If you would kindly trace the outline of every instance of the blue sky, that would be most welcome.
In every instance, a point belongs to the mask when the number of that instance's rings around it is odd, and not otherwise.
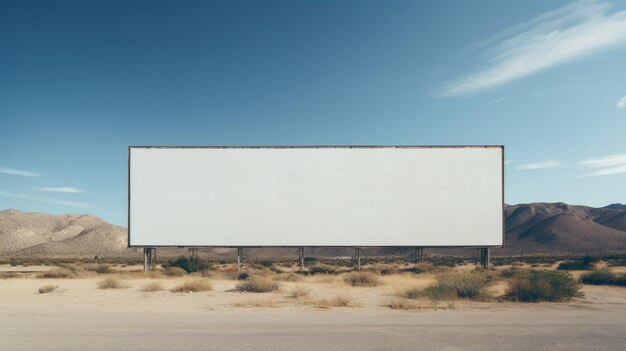
[[[14,1],[0,0],[0,207],[55,213],[93,213],[119,225],[126,225],[127,145],[183,145],[500,144],[506,145],[506,203],[546,201],[599,206],[626,201],[626,1],[363,1]]]

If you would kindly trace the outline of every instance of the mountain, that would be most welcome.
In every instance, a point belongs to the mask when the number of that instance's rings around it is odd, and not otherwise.
[[[626,251],[626,212],[619,203],[600,208],[570,205],[563,203],[531,203],[529,204],[507,205],[505,209],[505,247],[501,249],[494,249],[494,254],[514,254],[522,251],[526,254],[537,253],[576,253],[621,252]],[[111,224],[93,215],[81,215],[75,214],[53,215],[42,213],[27,213],[14,210],[0,211],[0,257],[16,257],[20,256],[39,257],[141,257],[141,248],[127,248],[127,229]],[[245,250],[248,257],[270,257],[293,256],[297,251],[292,248],[261,248]],[[352,252],[352,248],[307,248],[305,254],[309,256],[349,256]],[[412,252],[411,248],[372,248],[364,249],[362,255],[403,255]],[[200,250],[204,254],[219,258],[234,257],[233,249],[221,248]],[[185,249],[169,248],[159,250],[159,257],[172,256],[186,253]],[[428,249],[427,252],[462,253],[464,249]]]
[[[52,215],[44,213],[27,213],[10,209],[9,210],[0,211],[0,256],[21,256],[92,257],[97,255],[101,257],[112,257],[125,256],[131,253],[127,247],[127,228],[113,225],[93,215],[66,214],[60,215]]]
[[[612,204],[605,207],[603,208],[610,209],[614,209],[626,211],[626,204],[616,203],[614,204]]]
[[[596,208],[570,205],[563,203],[532,203],[507,206],[505,210],[506,229],[505,244],[507,249],[514,250],[523,250],[529,252],[587,252],[610,251],[626,251],[626,211],[610,207]]]

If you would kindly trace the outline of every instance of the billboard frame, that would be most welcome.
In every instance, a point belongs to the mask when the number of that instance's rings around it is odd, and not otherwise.
[[[307,245],[283,246],[250,246],[242,245],[238,246],[210,245],[152,245],[148,246],[140,245],[131,245],[131,215],[130,211],[131,197],[131,153],[132,149],[447,149],[470,148],[476,149],[491,148],[497,148],[501,149],[501,201],[502,223],[502,245],[457,245],[435,246],[418,246],[425,248],[503,248],[505,245],[505,201],[504,197],[505,189],[505,161],[504,156],[505,146],[502,144],[493,144],[491,145],[301,145],[281,146],[277,145],[265,146],[152,146],[132,145],[128,146],[128,151],[127,192],[128,196],[127,205],[127,216],[128,248],[241,248],[264,248],[268,247],[285,248],[314,247],[312,248],[335,247],[356,247],[363,248],[386,247],[415,247],[410,245],[406,246],[402,245],[380,246],[325,246],[315,245],[311,246]]]

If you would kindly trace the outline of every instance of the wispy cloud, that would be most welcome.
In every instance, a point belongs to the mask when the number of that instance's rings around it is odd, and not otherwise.
[[[66,206],[80,208],[94,208],[95,206],[91,204],[80,202],[63,200],[63,199],[44,198],[25,194],[6,192],[0,190],[0,196],[37,201],[40,202],[56,204]]]
[[[585,160],[578,163],[581,165],[589,168],[593,168],[598,169],[590,173],[583,175],[583,177],[598,176],[614,175],[615,174],[626,173],[626,154],[616,154],[608,156],[605,157]]]
[[[602,51],[626,43],[626,11],[613,11],[613,3],[584,0],[569,4],[559,9],[541,15],[523,24],[516,26],[496,35],[478,46],[487,48],[482,51],[488,63],[486,68],[466,76],[444,87],[439,93],[439,97],[448,97],[466,95],[498,86],[536,73],[545,69]]]
[[[20,170],[11,168],[0,167],[0,173],[13,175],[31,177],[35,177],[40,176],[40,174],[33,172],[24,170]]]
[[[560,166],[562,164],[557,160],[549,160],[541,162],[524,164],[517,166],[516,169],[521,170],[535,170],[552,168]]]
[[[83,190],[72,187],[43,187],[36,190],[40,191],[53,192],[72,193],[81,193],[85,192]]]
[[[505,101],[511,99],[511,97],[502,97],[504,98],[500,98],[488,101],[487,104],[497,104]]]
[[[622,108],[626,108],[626,96],[624,96],[617,102],[616,107],[621,109]]]

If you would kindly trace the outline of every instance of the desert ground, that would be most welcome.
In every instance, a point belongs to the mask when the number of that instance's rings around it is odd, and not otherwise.
[[[112,265],[102,273],[80,269],[72,278],[42,278],[42,273],[59,271],[57,266],[19,266],[1,265],[0,272],[5,276],[0,281],[0,335],[3,350],[94,350],[109,349],[126,350],[153,349],[178,350],[326,350],[339,348],[349,350],[400,350],[417,349],[475,350],[482,349],[513,350],[621,350],[626,344],[626,287],[582,285],[583,295],[564,302],[519,303],[499,299],[507,290],[506,280],[494,280],[489,286],[490,298],[476,300],[466,299],[407,299],[402,294],[407,288],[424,289],[434,284],[437,273],[394,272],[377,276],[378,286],[352,286],[343,280],[348,273],[308,275],[278,274],[267,269],[247,269],[254,275],[278,284],[279,291],[264,293],[241,292],[235,289],[242,282],[232,266],[224,265],[225,270],[202,275],[167,276],[160,271],[143,273],[140,266]],[[198,284],[209,281],[210,291],[174,292],[185,283]],[[454,267],[451,271],[473,271],[476,267],[471,264]],[[112,278],[112,289],[101,288],[108,278]],[[40,293],[39,289],[46,286],[55,287],[51,292]],[[611,267],[614,271],[625,272],[626,267]],[[571,271],[575,277],[582,271]]]

